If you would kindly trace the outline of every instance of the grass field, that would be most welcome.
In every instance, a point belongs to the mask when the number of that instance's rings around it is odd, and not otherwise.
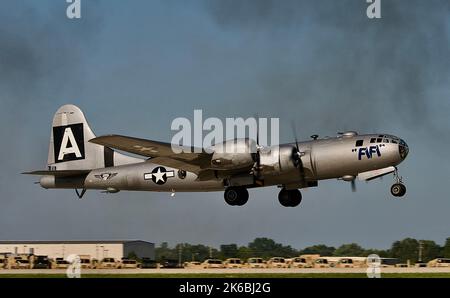
[[[167,274],[149,273],[151,274],[88,274],[82,275],[82,278],[367,278],[366,274],[362,273],[291,273],[287,274],[279,273],[261,273],[247,274],[245,273],[235,274]],[[450,278],[450,273],[386,273],[381,275],[382,278]],[[66,274],[1,274],[0,278],[66,278]]]

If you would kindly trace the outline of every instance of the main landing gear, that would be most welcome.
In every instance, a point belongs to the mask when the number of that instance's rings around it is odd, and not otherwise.
[[[284,188],[282,188],[279,193],[278,198],[281,205],[285,207],[295,207],[299,205],[302,199],[302,197],[301,192],[297,189],[288,190]]]
[[[248,201],[249,195],[248,190],[244,187],[228,187],[224,193],[224,198],[227,204],[234,206],[242,206]],[[295,207],[299,205],[302,199],[301,192],[297,189],[288,190],[284,188],[282,188],[278,196],[279,201],[282,206],[287,207]]]
[[[224,196],[225,202],[232,206],[242,206],[248,201],[249,195],[249,194],[246,188],[242,187],[228,187],[225,191]]]
[[[224,198],[227,204],[234,206],[242,206],[246,204],[249,197],[249,193],[245,187],[228,187],[224,193]],[[301,192],[297,189],[287,189],[283,187],[280,191],[278,197],[280,204],[285,207],[295,207],[299,205],[302,201],[302,197]],[[395,197],[403,197],[406,193],[406,187],[403,183],[401,175],[400,177],[396,167],[394,174],[395,183],[392,185],[390,190],[392,195]]]
[[[396,197],[401,197],[405,195],[406,193],[406,187],[403,183],[402,181],[402,177],[399,176],[397,168],[395,168],[394,175],[394,179],[397,181],[391,187],[391,194]]]

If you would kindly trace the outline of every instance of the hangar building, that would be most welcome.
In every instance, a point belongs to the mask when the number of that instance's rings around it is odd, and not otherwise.
[[[98,241],[0,241],[0,253],[24,254],[45,255],[52,259],[59,258],[67,258],[70,254],[87,255],[92,259],[100,260],[107,257],[111,257],[117,260],[127,257],[132,252],[140,258],[146,258],[155,259],[155,248],[154,243],[138,240],[112,240],[104,241],[100,240]]]

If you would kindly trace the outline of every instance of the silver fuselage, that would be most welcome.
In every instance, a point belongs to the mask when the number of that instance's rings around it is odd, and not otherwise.
[[[362,173],[379,169],[395,166],[402,162],[408,153],[408,147],[404,141],[394,136],[377,134],[370,134],[366,135],[344,136],[312,140],[299,143],[299,148],[303,155],[302,159],[305,181],[312,182],[328,179],[337,179],[348,176],[355,177]],[[162,166],[154,163],[150,159],[140,162],[92,170],[85,178],[56,178],[52,176],[45,176],[41,178],[41,185],[45,188],[78,188],[116,191],[127,190],[145,191],[180,192],[220,191],[227,187],[226,179],[233,181],[233,177],[224,178],[220,170],[215,172],[215,177],[207,180],[200,180],[195,173],[187,172],[183,175],[179,175],[179,169]],[[242,185],[249,187],[280,185],[296,188],[308,187],[300,184],[300,172],[293,164],[291,158],[294,143],[277,146],[265,148],[261,153],[261,165],[263,169],[263,184],[254,184]],[[163,167],[167,173],[161,183],[155,183],[159,180],[149,178],[157,167]],[[243,181],[251,181],[253,176],[248,170],[248,177],[243,177]]]

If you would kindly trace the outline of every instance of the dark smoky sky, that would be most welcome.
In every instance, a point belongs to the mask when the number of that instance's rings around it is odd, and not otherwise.
[[[260,0],[198,1],[130,1],[82,0],[82,19],[70,20],[65,17],[66,2],[62,0],[20,1],[5,0],[0,9],[0,130],[1,136],[0,207],[0,239],[74,239],[137,238],[157,242],[185,242],[217,245],[234,242],[244,244],[259,236],[266,236],[298,248],[317,243],[336,245],[355,241],[367,247],[385,248],[393,241],[405,237],[431,239],[441,243],[449,236],[448,211],[450,207],[447,189],[450,168],[446,152],[449,145],[450,1],[381,0],[382,19],[370,20],[365,15],[367,4],[365,0],[279,1]],[[322,181],[319,188],[304,191],[302,207],[290,209],[279,207],[276,187],[250,191],[249,203],[240,209],[225,206],[222,193],[179,193],[171,200],[168,194],[128,192],[106,195],[93,191],[88,192],[84,200],[77,200],[72,190],[44,190],[33,183],[37,178],[20,175],[21,171],[44,168],[47,157],[51,120],[56,109],[64,103],[74,103],[83,109],[96,134],[118,133],[165,141],[171,140],[170,123],[176,117],[193,117],[193,109],[203,109],[203,117],[280,117],[282,143],[293,141],[290,122],[295,121],[299,139],[303,139],[312,134],[335,135],[337,131],[384,132],[401,136],[410,144],[411,153],[399,169],[409,187],[405,200],[394,200],[390,196],[391,177],[358,185],[358,192],[352,193],[348,184],[341,181]]]
[[[320,101],[327,101],[331,108],[323,113],[326,118],[338,124],[342,114],[369,129],[382,113],[397,116],[402,124],[419,127],[428,126],[433,115],[430,109],[430,93],[437,85],[441,86],[448,82],[450,66],[449,51],[449,1],[383,1],[382,20],[369,20],[364,13],[367,6],[366,1],[308,1],[288,0],[280,2],[275,0],[245,1],[207,1],[207,7],[213,20],[226,33],[238,33],[246,39],[250,45],[255,42],[262,46],[253,53],[258,56],[261,52],[268,58],[259,75],[267,100],[281,99],[290,105],[301,109],[305,102],[320,105]],[[439,131],[439,127],[430,127]]]

